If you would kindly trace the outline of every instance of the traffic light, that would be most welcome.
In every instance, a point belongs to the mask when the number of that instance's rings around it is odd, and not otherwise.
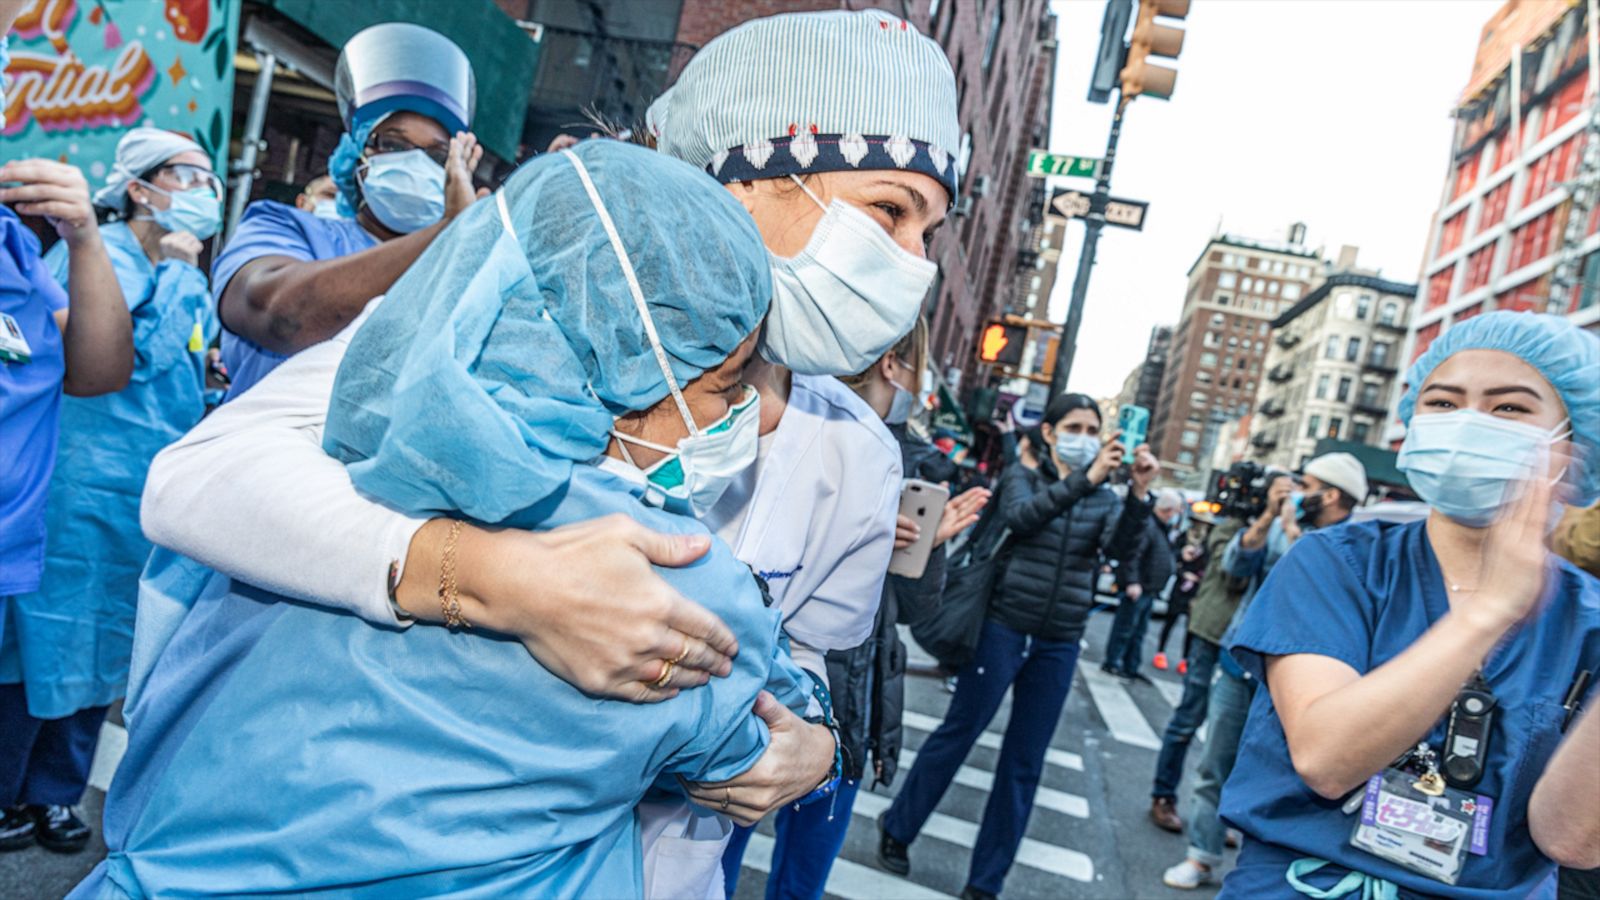
[[[1120,78],[1124,102],[1140,95],[1169,100],[1174,90],[1177,73],[1175,69],[1147,62],[1150,55],[1176,60],[1181,51],[1184,37],[1183,29],[1158,24],[1155,20],[1158,15],[1172,19],[1183,19],[1189,11],[1190,0],[1141,0]]]
[[[991,321],[980,334],[978,353],[981,362],[1004,366],[1015,366],[1020,364],[1028,333],[1028,326],[1007,324],[1000,321]]]

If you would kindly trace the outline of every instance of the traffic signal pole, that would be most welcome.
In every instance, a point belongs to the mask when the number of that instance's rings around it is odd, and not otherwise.
[[[1049,395],[1052,399],[1065,391],[1074,361],[1078,334],[1099,238],[1106,221],[1105,212],[1110,193],[1110,181],[1124,114],[1127,104],[1119,92],[1109,133],[1104,158],[1091,199],[1091,209],[1084,219],[1086,227],[1065,324],[1052,375]]]

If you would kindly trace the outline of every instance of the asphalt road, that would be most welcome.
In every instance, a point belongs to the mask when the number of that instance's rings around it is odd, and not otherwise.
[[[1093,616],[1076,680],[1057,728],[1039,802],[1030,821],[1023,850],[1006,883],[1005,898],[1097,898],[1120,900],[1208,895],[1211,891],[1183,892],[1163,887],[1160,872],[1183,857],[1183,838],[1156,830],[1146,818],[1157,743],[1179,693],[1176,673],[1146,670],[1156,684],[1128,683],[1101,676],[1098,667],[1111,616],[1108,611]],[[893,798],[893,789],[864,790],[858,799],[845,848],[829,879],[830,898],[890,900],[958,896],[964,884],[971,848],[997,755],[998,741],[1010,711],[1005,706],[938,808],[938,814],[911,849],[913,869],[908,880],[889,875],[875,865],[876,816]],[[0,855],[0,898],[61,898],[106,852],[98,836],[84,853],[64,857],[37,848]],[[950,697],[939,681],[923,677],[908,678],[906,748],[914,752],[940,720]],[[103,736],[101,754],[82,812],[96,827],[122,734],[113,724]],[[753,839],[736,898],[754,900],[763,896],[765,861],[770,857],[770,839]],[[1146,644],[1152,646],[1158,623],[1153,623]],[[1191,769],[1199,754],[1190,752]],[[770,836],[770,823],[759,830]]]

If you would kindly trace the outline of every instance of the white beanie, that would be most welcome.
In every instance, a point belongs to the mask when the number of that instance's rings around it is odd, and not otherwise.
[[[1315,477],[1325,484],[1339,489],[1349,496],[1358,504],[1365,498],[1369,490],[1367,476],[1363,465],[1354,455],[1344,452],[1336,452],[1317,457],[1304,466],[1303,474]]]

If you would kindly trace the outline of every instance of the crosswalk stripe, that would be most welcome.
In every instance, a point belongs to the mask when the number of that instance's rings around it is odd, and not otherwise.
[[[1084,770],[1084,761],[1080,754],[1067,751],[1051,748],[1047,750],[1046,763],[1080,772]],[[903,715],[903,725],[926,734],[931,734],[943,721],[937,717],[906,710]],[[982,747],[997,750],[1001,747],[1003,735],[994,731],[985,731],[980,735],[977,744]]]
[[[1017,853],[1016,862],[1033,869],[1083,882],[1092,882],[1094,878],[1094,863],[1088,856],[1078,851],[1024,837]],[[978,829],[976,824],[935,811],[924,824],[921,834],[970,849],[975,845]],[[857,796],[853,814],[874,820],[891,805],[891,798],[864,791]]]
[[[900,898],[907,900],[954,900],[949,896],[871,867],[851,862],[841,857],[834,861],[824,890],[827,894],[850,900],[876,900],[887,897]],[[758,832],[751,835],[741,866],[764,873],[770,873],[774,839]]]
[[[1183,684],[1158,679],[1153,682],[1161,694],[1175,710],[1181,703],[1183,691]],[[1208,730],[1208,723],[1202,722],[1195,735],[1196,739],[1203,743],[1207,740]]]
[[[102,726],[89,777],[89,785],[103,792],[108,790],[111,780],[127,746],[127,733],[125,728],[110,722],[105,722]]]
[[[1122,684],[1113,677],[1101,672],[1094,665],[1077,669],[1088,686],[1091,697],[1112,736],[1120,742],[1157,751],[1161,745],[1154,732]]]
[[[1078,818],[1089,818],[1089,805],[1086,798],[1040,785],[1035,796],[1035,805]],[[987,792],[993,789],[994,774],[969,765],[961,765],[955,777],[955,783]],[[908,770],[914,765],[918,753],[908,749],[901,749],[899,763],[903,769]]]

